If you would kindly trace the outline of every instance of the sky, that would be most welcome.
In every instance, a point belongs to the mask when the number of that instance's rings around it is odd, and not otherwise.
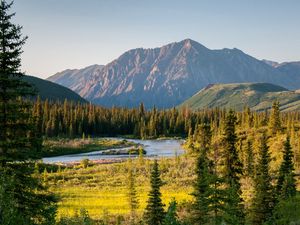
[[[105,65],[118,57],[127,50],[140,47],[147,48],[159,47],[172,42],[177,42],[187,38],[193,39],[211,49],[237,48],[259,59],[266,59],[279,62],[292,61],[300,61],[300,0],[175,0],[15,0],[11,11],[16,13],[13,22],[23,26],[23,34],[28,36],[22,57],[22,71],[35,76],[46,78],[62,70],[80,68],[95,64]]]

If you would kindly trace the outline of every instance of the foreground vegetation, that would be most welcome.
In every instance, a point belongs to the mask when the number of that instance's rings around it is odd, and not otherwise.
[[[80,166],[69,168],[63,168],[59,171],[55,172],[42,173],[43,178],[52,191],[60,198],[57,217],[58,220],[67,220],[79,216],[82,211],[86,212],[93,221],[106,221],[109,225],[108,221],[112,222],[116,222],[118,218],[126,224],[124,221],[128,221],[130,210],[128,199],[128,174],[131,167],[133,167],[137,187],[136,188],[139,205],[137,209],[137,217],[141,220],[147,201],[148,197],[151,167],[154,161],[147,159],[134,159],[131,164],[127,162],[113,164],[95,165],[85,168]],[[167,208],[173,197],[178,203],[178,215],[181,221],[189,219],[190,203],[194,199],[192,195],[194,182],[196,177],[194,165],[196,160],[186,155],[167,159],[160,159],[159,163],[163,185],[161,189],[163,202]],[[243,192],[246,208],[249,209],[251,205],[250,193],[253,193],[253,182],[249,177],[245,177],[242,181]],[[300,216],[299,208],[296,214],[293,217],[294,219],[298,212]],[[300,190],[300,186],[298,182],[298,190]],[[300,202],[300,196],[298,196],[298,202]]]
[[[117,164],[103,165],[95,165],[84,169],[79,166],[62,169],[53,173],[43,173],[44,180],[54,193],[61,197],[58,210],[58,220],[66,220],[76,216],[81,211],[96,221],[106,221],[106,224],[115,223],[117,219],[124,224],[128,223],[132,211],[128,202],[128,175],[133,170],[136,184],[136,195],[139,203],[136,209],[136,218],[142,221],[149,196],[150,187],[149,182],[153,164],[151,160],[140,158]],[[235,132],[235,122],[232,123],[233,133],[227,137],[234,137],[231,147],[237,155],[233,155],[239,172],[243,171],[243,176],[237,174],[235,178],[239,182],[241,191],[240,196],[243,201],[246,224],[251,224],[255,213],[255,204],[260,200],[252,200],[257,197],[259,184],[270,184],[266,190],[261,192],[262,196],[269,193],[273,200],[263,201],[263,205],[277,205],[276,209],[272,208],[264,213],[257,224],[261,224],[276,215],[285,221],[299,221],[299,196],[295,197],[293,201],[279,201],[274,187],[278,185],[280,174],[290,173],[281,168],[291,168],[287,171],[293,171],[293,167],[289,166],[282,167],[284,159],[296,162],[295,171],[291,174],[297,174],[295,184],[300,189],[299,178],[300,170],[298,158],[289,153],[289,159],[283,158],[284,149],[290,149],[282,126],[275,117],[280,116],[277,105],[274,105],[269,124],[258,127],[247,127],[247,136],[245,136],[245,126],[238,126]],[[224,143],[228,126],[228,119],[222,132],[217,132],[208,126],[205,134],[203,125],[197,127],[194,133],[190,134],[185,146],[187,154],[167,159],[163,158],[159,160],[162,183],[161,192],[165,210],[174,197],[176,199],[178,220],[183,224],[196,224],[193,217],[199,189],[194,184],[200,181],[199,188],[204,186],[203,193],[209,192],[212,186],[205,183],[214,177],[221,179],[227,166],[223,162],[228,154]],[[298,132],[293,132],[292,139],[294,150],[299,152],[294,146],[297,141]],[[205,206],[205,194],[201,195],[199,204]],[[221,191],[226,183],[220,179],[221,185],[217,188]],[[205,165],[214,169],[203,172]],[[265,173],[264,177],[260,182],[259,178],[260,173]],[[207,152],[207,159],[202,154],[204,148]],[[218,211],[220,216],[223,215],[221,207]],[[224,200],[218,200],[222,207]],[[205,164],[206,160],[212,160],[211,163]],[[262,206],[258,205],[258,210],[262,209]],[[289,212],[285,212],[286,208],[290,208]],[[208,212],[210,205],[205,207]],[[202,169],[196,169],[200,164]],[[213,176],[212,178],[205,178],[205,176]],[[226,197],[226,192],[221,196]],[[292,183],[288,187],[293,188]],[[215,171],[210,175],[210,171]]]

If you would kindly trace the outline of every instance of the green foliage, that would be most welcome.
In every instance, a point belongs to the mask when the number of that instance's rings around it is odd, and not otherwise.
[[[21,225],[46,224],[54,224],[56,211],[55,200],[52,195],[48,193],[45,187],[41,184],[38,169],[30,160],[38,157],[41,146],[41,141],[40,136],[35,128],[35,124],[40,128],[40,121],[38,117],[32,117],[31,111],[32,105],[26,98],[34,94],[32,87],[21,79],[24,75],[20,71],[22,47],[25,43],[27,37],[23,37],[21,31],[23,27],[11,23],[12,17],[16,14],[7,14],[13,3],[8,3],[4,0],[0,2],[0,40],[1,44],[0,55],[0,178],[0,224],[6,225],[15,224]]]
[[[173,200],[169,203],[169,206],[165,216],[164,220],[162,224],[165,225],[180,225],[180,223],[178,219],[177,210],[177,203],[175,199],[171,199]]]
[[[242,165],[238,156],[236,147],[237,137],[235,132],[235,128],[237,120],[235,113],[231,109],[227,115],[225,122],[223,142],[224,144],[224,154],[225,161],[224,180],[226,185],[225,192],[224,217],[225,221],[230,224],[244,224],[244,210],[243,201],[241,197],[241,190],[240,177],[242,174]]]
[[[40,150],[40,144],[35,136],[34,125],[30,112],[31,105],[29,101],[22,100],[24,97],[32,95],[33,91],[30,85],[25,82],[21,79],[23,75],[19,70],[21,63],[22,44],[23,46],[27,37],[23,37],[21,33],[22,27],[11,23],[11,20],[14,14],[7,14],[13,3],[8,4],[6,1],[1,1],[0,6],[0,40],[1,44],[0,57],[0,151],[0,163],[4,166],[6,162],[10,162],[16,160],[22,160],[34,157],[36,152]]]
[[[214,165],[212,161],[208,159],[208,154],[211,147],[210,145],[211,141],[211,132],[209,124],[201,124],[195,132],[194,136],[194,140],[195,146],[199,146],[199,150],[193,152],[198,152],[196,164],[196,173],[197,177],[195,182],[193,195],[195,199],[195,201],[193,205],[192,214],[194,224],[210,224],[213,220],[217,225],[220,220],[219,216],[222,206],[221,202],[225,199],[218,194],[221,192],[219,184],[220,180],[215,172]]]
[[[89,216],[88,211],[81,207],[79,215],[78,214],[73,217],[74,218],[66,217],[61,217],[57,223],[55,224],[60,225],[92,225],[96,224]]]
[[[44,186],[41,185],[39,177],[32,176],[33,173],[32,169],[34,165],[26,164],[11,164],[4,168],[0,168],[0,210],[1,208],[0,220],[2,225],[8,225],[12,224],[25,225],[43,224],[48,225],[53,224],[55,220],[56,210],[55,200],[54,196],[48,193]]]
[[[300,199],[299,194],[298,196],[290,197],[286,199],[282,200],[281,199],[277,205],[276,205],[274,210],[272,224],[277,225],[297,224],[299,224],[300,222]]]
[[[284,144],[283,157],[283,161],[280,167],[276,190],[278,198],[286,199],[290,197],[292,197],[296,195],[296,183],[294,171],[293,156],[293,154],[289,136],[288,135]]]
[[[271,178],[269,170],[270,156],[269,149],[267,145],[267,138],[265,133],[261,139],[260,147],[259,152],[259,156],[260,156],[256,170],[255,183],[255,194],[252,201],[253,202],[252,207],[252,223],[259,225],[271,219],[272,215],[272,211],[274,206],[274,193],[273,188],[271,182]]]
[[[144,218],[147,225],[161,225],[163,222],[165,216],[164,205],[162,202],[161,195],[160,187],[162,186],[162,181],[160,177],[160,173],[157,160],[154,160],[154,162],[151,174],[151,189],[149,193],[149,198],[147,202],[147,206],[146,206]]]
[[[278,101],[274,101],[272,106],[270,118],[269,123],[269,132],[271,135],[275,135],[277,132],[281,131],[282,127],[281,128],[280,112],[279,105],[280,105]]]

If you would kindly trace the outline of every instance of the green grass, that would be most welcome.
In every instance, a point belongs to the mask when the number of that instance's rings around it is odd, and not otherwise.
[[[128,162],[121,163],[96,165],[85,169],[77,167],[71,168],[67,168],[61,172],[51,173],[47,174],[47,182],[50,186],[52,191],[60,197],[58,213],[58,217],[65,216],[72,216],[82,208],[86,209],[91,217],[95,219],[101,218],[105,210],[110,214],[128,214],[129,210],[127,202],[127,186]],[[192,165],[187,158],[181,157],[172,159],[160,159],[160,166],[164,184],[162,188],[163,201],[167,206],[169,202],[174,196],[178,202],[191,201],[192,183],[194,176]],[[142,213],[146,205],[147,196],[150,186],[149,181],[151,165],[152,161],[148,159],[135,159],[132,164],[136,170],[135,174],[139,201],[140,202],[139,213]]]
[[[120,140],[101,138],[95,138],[91,139],[89,138],[87,139],[48,139],[44,140],[43,145],[42,156],[45,157],[57,156],[61,155],[74,154],[90,152],[95,151],[104,150],[112,148],[119,148],[132,146],[136,146],[136,144],[135,143],[124,140]]]

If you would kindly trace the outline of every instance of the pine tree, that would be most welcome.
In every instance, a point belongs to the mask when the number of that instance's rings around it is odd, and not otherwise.
[[[237,137],[235,131],[235,127],[237,119],[235,114],[231,109],[227,115],[225,122],[224,135],[223,141],[225,149],[224,155],[225,159],[225,165],[224,178],[226,185],[226,193],[224,209],[225,211],[224,217],[225,221],[229,224],[233,224],[237,225],[240,224],[244,224],[244,212],[243,201],[241,197],[241,192],[240,177],[242,174],[242,164],[239,159],[236,147]]]
[[[53,196],[48,195],[44,187],[40,184],[40,180],[33,175],[34,171],[34,164],[30,160],[37,157],[41,147],[41,142],[37,137],[34,123],[35,121],[31,116],[31,111],[32,105],[28,99],[34,92],[31,86],[22,80],[23,75],[20,71],[22,47],[27,37],[23,37],[21,32],[22,27],[11,23],[12,18],[15,14],[8,14],[12,4],[2,0],[0,3],[0,177],[5,179],[0,179],[0,224],[4,225],[9,224],[28,225],[46,223],[54,223],[55,207],[53,204]]]
[[[289,136],[288,135],[284,144],[283,156],[283,160],[279,170],[279,174],[277,184],[276,190],[278,198],[288,199],[286,198],[292,197],[296,195],[296,183],[294,171],[293,156],[293,154]]]
[[[160,188],[162,185],[162,181],[161,181],[159,168],[157,160],[155,160],[154,163],[151,174],[151,189],[148,195],[149,197],[148,199],[144,217],[147,225],[161,225],[163,222],[165,216],[164,205],[162,202]]]
[[[278,101],[274,101],[272,106],[270,118],[269,123],[269,132],[271,135],[275,135],[277,132],[281,131],[281,123],[280,114],[279,103]]]
[[[264,133],[261,139],[261,143],[259,149],[259,156],[260,156],[256,170],[256,175],[254,180],[255,182],[255,194],[253,199],[252,210],[252,223],[258,225],[262,224],[267,221],[272,217],[272,212],[274,205],[273,192],[273,188],[271,184],[271,177],[269,173],[270,154],[268,149],[267,142],[267,137]]]
[[[199,152],[197,157],[196,172],[197,178],[194,187],[194,192],[191,194],[195,197],[195,202],[193,206],[193,216],[194,224],[200,224],[198,225],[207,224],[209,221],[210,203],[210,199],[212,192],[211,188],[212,176],[210,168],[210,161],[207,156],[207,152],[209,151],[211,139],[211,135],[210,126],[206,124],[201,124],[203,125],[198,126],[197,131],[194,137],[198,150],[194,152]]]
[[[178,216],[176,211],[177,209],[177,203],[175,199],[172,199],[170,203],[169,204],[168,210],[167,210],[165,218],[163,222],[163,225],[180,225],[180,223],[178,219]]]
[[[33,143],[27,138],[28,133],[32,128],[33,124],[29,124],[30,115],[29,110],[31,106],[29,102],[23,100],[23,97],[33,94],[33,91],[30,85],[29,85],[21,79],[23,75],[19,70],[21,63],[20,56],[22,52],[21,48],[27,37],[22,37],[21,31],[22,27],[15,25],[10,22],[14,14],[8,14],[8,11],[13,3],[7,4],[6,1],[1,1],[0,6],[0,41],[1,45],[0,50],[0,150],[0,162],[2,166],[5,166],[6,162],[10,161],[27,159],[30,153],[34,153],[34,149],[31,148]]]

